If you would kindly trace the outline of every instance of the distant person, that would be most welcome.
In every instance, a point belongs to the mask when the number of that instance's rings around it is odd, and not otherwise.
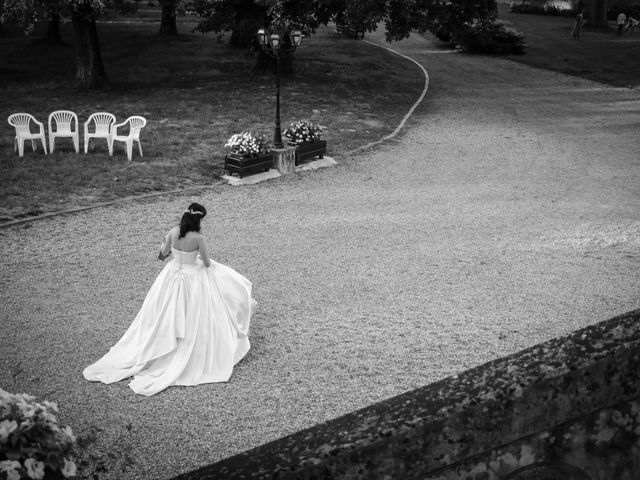
[[[625,12],[621,11],[617,17],[617,29],[616,36],[622,37],[627,19]]]
[[[639,21],[632,17],[628,17],[627,20],[625,27],[625,30],[628,31],[634,32],[636,27],[638,27],[640,23],[640,21]]]
[[[574,28],[572,32],[572,35],[574,39],[580,39],[581,33],[582,28],[585,22],[584,23],[584,18],[582,10],[579,10],[576,17],[575,24]]]

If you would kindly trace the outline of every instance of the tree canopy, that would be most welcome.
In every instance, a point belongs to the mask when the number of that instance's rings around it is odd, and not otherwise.
[[[71,19],[74,33],[76,50],[76,78],[78,85],[88,89],[99,87],[108,83],[102,60],[96,24],[96,20],[103,12],[106,7],[104,0],[3,0],[2,13],[3,20],[7,18],[15,18],[25,26],[25,33],[32,31],[36,22],[41,18],[53,15],[63,15]]]
[[[400,40],[407,37],[411,31],[436,31],[469,21],[496,15],[496,0],[311,0],[302,2],[298,0],[191,0],[190,9],[201,18],[197,28],[203,32],[232,32],[231,43],[235,45],[248,45],[254,32],[261,26],[280,28],[285,24],[301,30],[307,34],[313,33],[319,25],[335,22],[352,26],[360,30],[370,32],[376,30],[381,22],[384,26],[387,41]]]
[[[445,40],[462,29],[464,25],[480,20],[494,19],[496,15],[496,0],[248,0],[185,0],[186,9],[199,17],[198,30],[202,32],[231,32],[230,42],[234,45],[248,47],[255,41],[255,32],[262,26],[286,35],[292,29],[297,29],[308,35],[313,33],[321,25],[326,25],[333,22],[355,28],[360,31],[371,32],[384,24],[386,40],[391,41],[400,40],[408,36],[411,31],[430,31]],[[57,13],[72,18],[76,47],[76,76],[78,84],[88,89],[96,88],[109,83],[102,63],[96,20],[103,12],[109,0],[0,0],[0,12],[2,18],[11,17],[19,19],[28,26],[33,24],[39,15]],[[161,0],[162,10],[160,35],[175,35],[175,12],[177,0]]]

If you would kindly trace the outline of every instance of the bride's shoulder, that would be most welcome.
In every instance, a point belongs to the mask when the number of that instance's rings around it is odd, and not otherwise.
[[[192,231],[194,230],[186,232],[185,237],[198,238],[203,237],[203,236],[200,232]]]
[[[195,238],[203,237],[203,235],[201,232],[193,230],[189,230],[191,231],[186,232],[185,236],[187,236]]]

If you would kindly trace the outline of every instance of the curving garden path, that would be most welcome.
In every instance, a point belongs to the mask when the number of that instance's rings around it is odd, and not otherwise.
[[[203,192],[140,200],[26,223],[0,230],[5,255],[0,258],[2,319],[0,386],[59,401],[62,421],[78,432],[99,427],[98,440],[84,455],[104,455],[108,471],[98,478],[164,479],[375,402],[640,306],[640,160],[637,137],[640,120],[640,90],[616,88],[532,68],[501,59],[444,53],[430,41],[417,36],[391,47],[419,62],[429,73],[429,92],[397,136],[373,149],[348,156],[333,151],[338,167],[288,176],[248,187],[219,186]],[[84,382],[81,370],[107,350],[129,325],[162,264],[155,260],[156,248],[165,231],[193,199],[203,202],[211,212],[204,223],[215,258],[252,279],[259,306],[252,325],[252,352],[238,365],[230,383],[170,389],[149,399],[135,395],[124,382],[109,386]]]

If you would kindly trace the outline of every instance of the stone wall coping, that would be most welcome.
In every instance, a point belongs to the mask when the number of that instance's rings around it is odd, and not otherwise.
[[[425,478],[426,472],[434,472],[487,450],[624,401],[640,398],[640,310],[636,310],[524,350],[383,401],[228,458],[209,466],[178,476],[175,480],[233,479],[376,478]]]

